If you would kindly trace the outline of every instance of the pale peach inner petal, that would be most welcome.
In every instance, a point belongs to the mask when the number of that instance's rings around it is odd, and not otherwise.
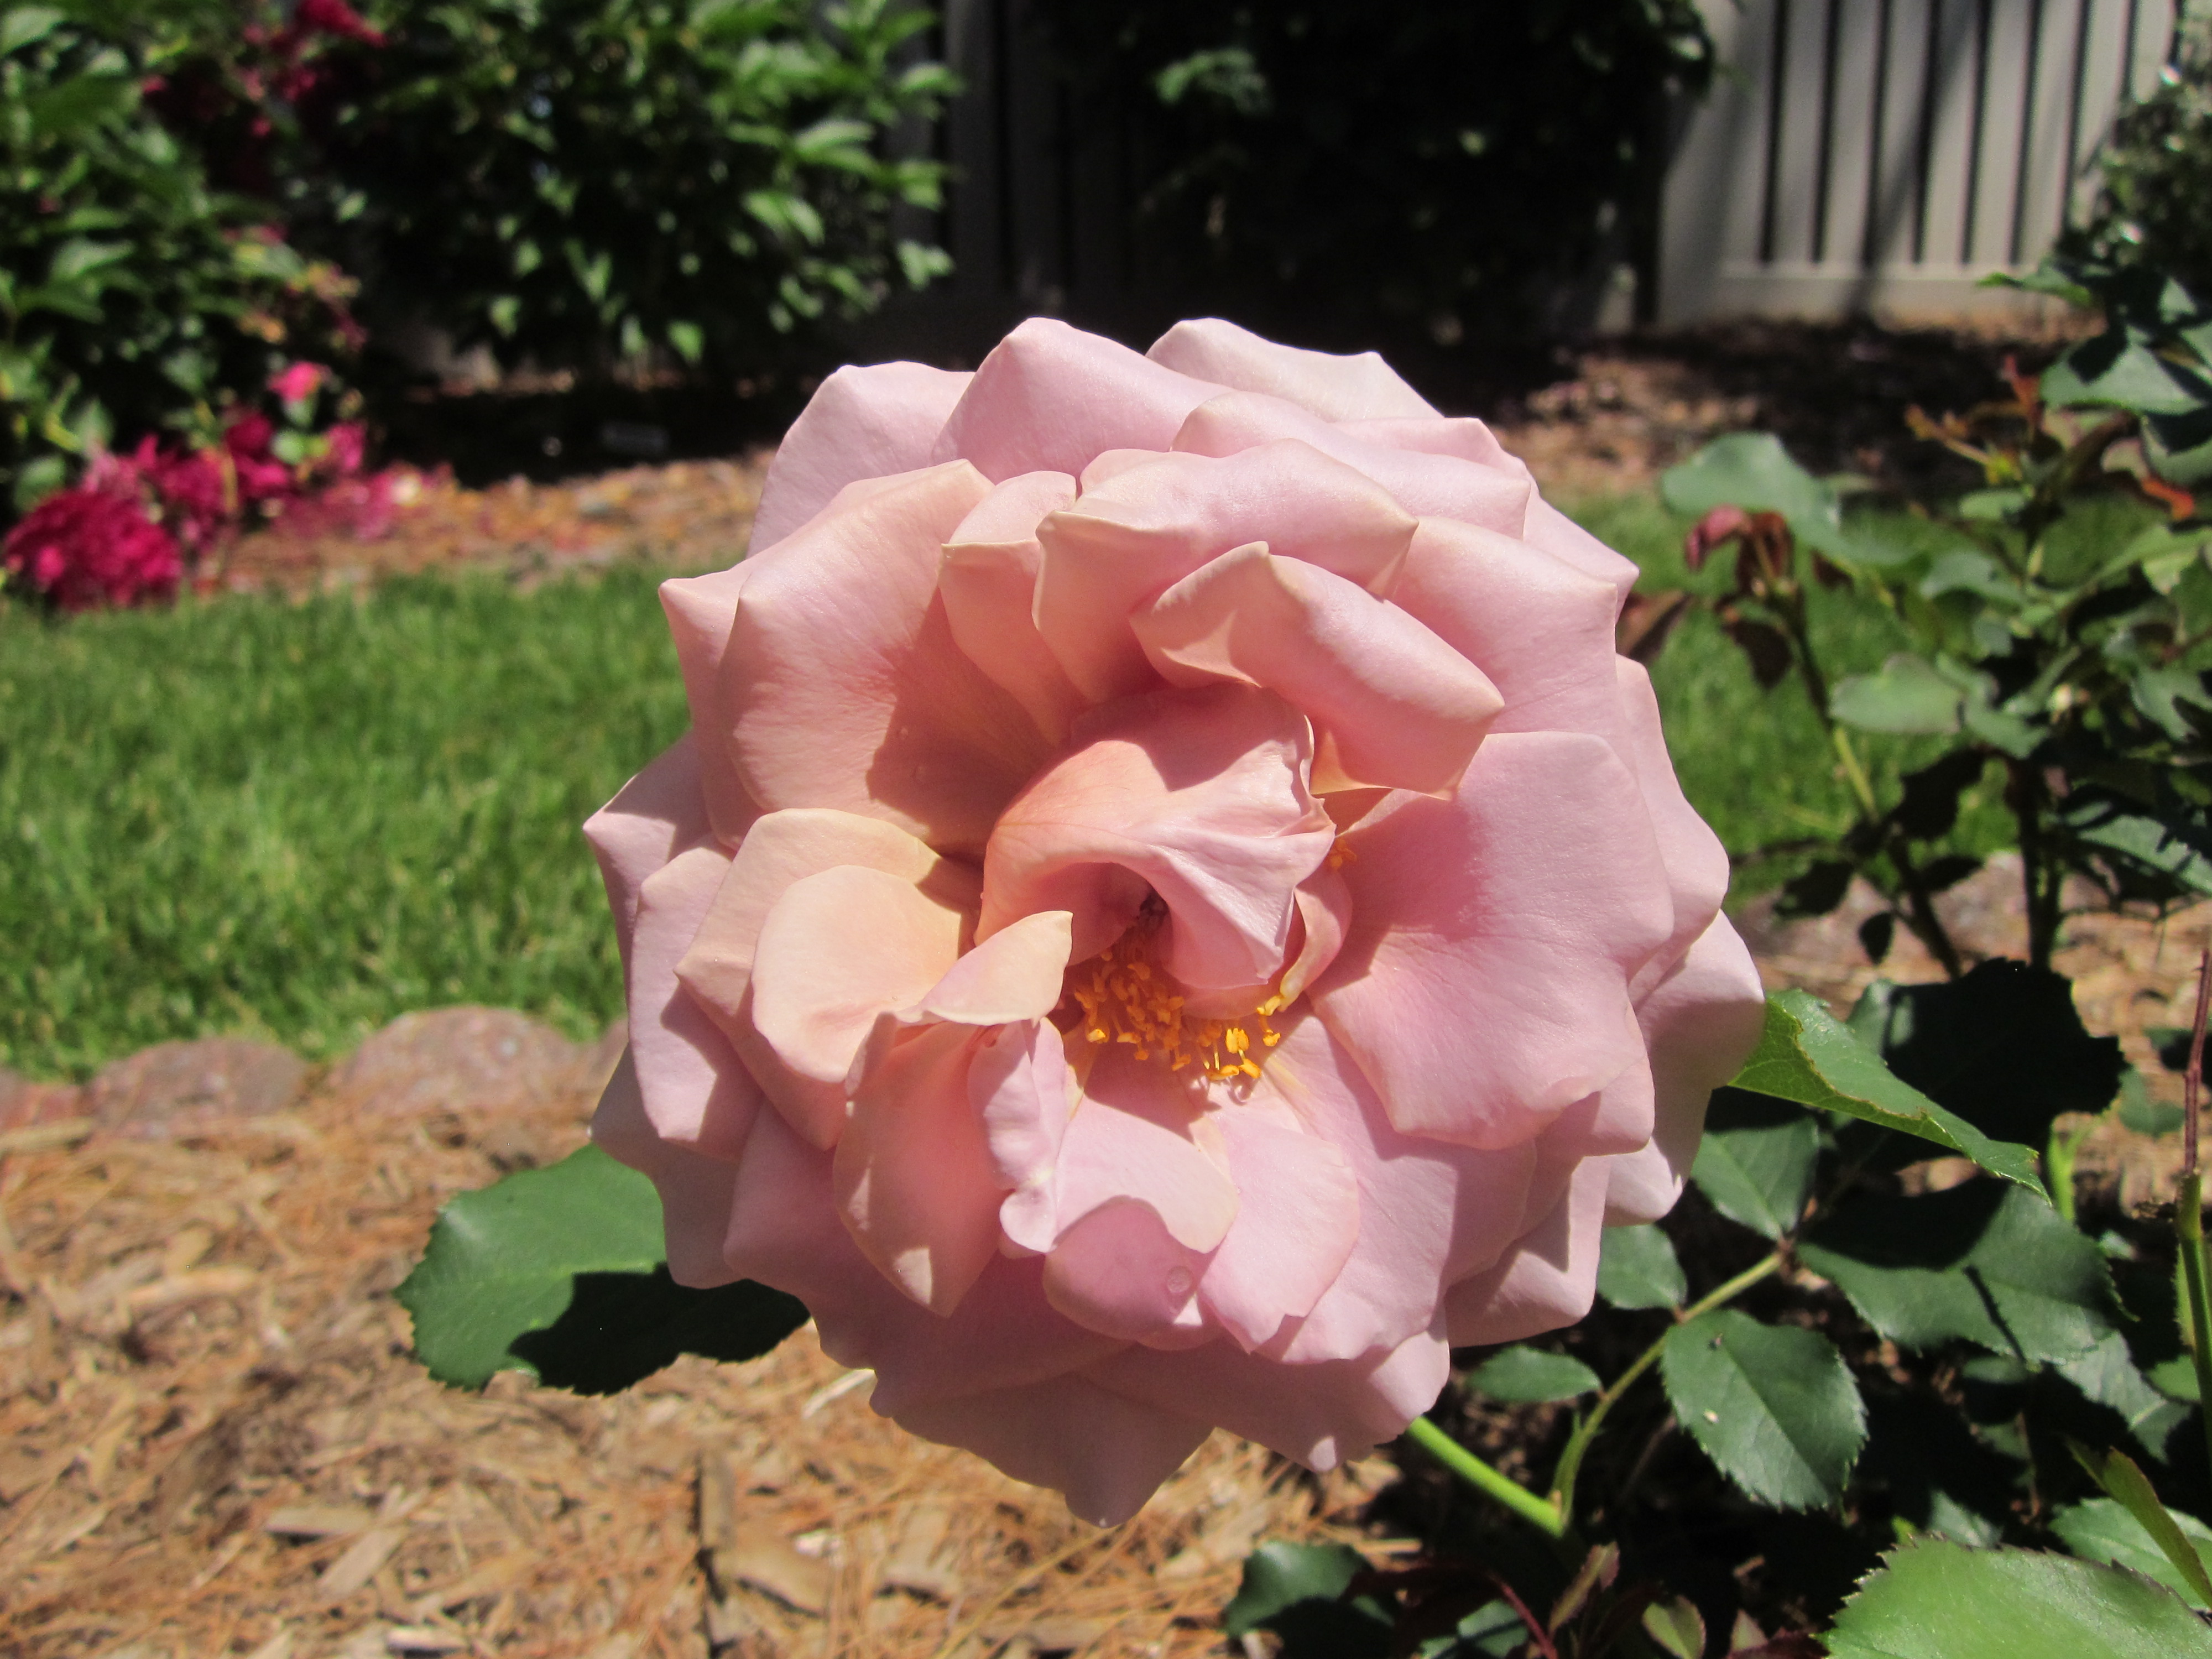
[[[939,903],[904,879],[878,870],[843,865],[793,883],[771,908],[761,927],[751,975],[750,1008],[753,1025],[785,1067],[840,1097],[856,1056],[880,1015],[908,1006],[933,987],[957,959],[965,918],[960,910]],[[831,1144],[823,1133],[838,1126],[818,1122],[807,1126],[817,1146]]]
[[[1231,678],[1273,690],[1309,717],[1316,730],[1312,787],[1318,792],[1373,786],[1443,794],[1456,783],[1504,700],[1480,670],[1413,617],[1348,580],[1313,565],[1274,556],[1261,543],[1224,554],[1174,585],[1133,619],[1133,630],[1155,669],[1176,685]]]
[[[1182,984],[1200,993],[1272,981],[1283,969],[1295,910],[1294,889],[1328,856],[1334,830],[1304,785],[1310,740],[1304,719],[1270,693],[1233,684],[1123,700],[1079,721],[1067,751],[1039,775],[1001,817],[987,849],[981,939],[1038,909],[1073,912],[1073,957],[1079,962],[1106,948],[1129,926],[1149,892],[1165,902],[1170,918],[1169,967]]]
[[[1018,702],[1049,741],[1057,744],[1086,702],[1073,686],[1033,621],[1035,592],[1042,559],[1036,529],[1042,519],[1075,500],[1074,482],[1063,473],[1036,472],[1006,481],[967,516],[945,545],[939,586],[953,638],[971,661]]]
[[[1044,556],[1035,599],[1036,625],[1076,688],[1095,701],[1126,695],[1158,683],[1127,625],[1132,612],[1198,567],[1245,543],[1263,541],[1277,554],[1322,566],[1378,593],[1387,594],[1412,537],[1413,524],[1376,483],[1302,442],[1265,445],[1222,459],[1176,455],[1115,474],[1045,520],[1038,532]]]

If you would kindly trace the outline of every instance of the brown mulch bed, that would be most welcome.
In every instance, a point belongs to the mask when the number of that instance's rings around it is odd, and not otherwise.
[[[0,1133],[0,1651],[25,1659],[483,1653],[637,1659],[727,1651],[981,1659],[999,1652],[1158,1656],[1204,1651],[1255,1537],[1356,1538],[1358,1510],[1391,1474],[1382,1461],[1319,1480],[1218,1434],[1135,1522],[1108,1534],[1073,1521],[1055,1496],[1005,1480],[975,1458],[913,1440],[866,1408],[866,1376],[843,1373],[804,1331],[761,1361],[726,1366],[686,1358],[623,1396],[580,1398],[505,1373],[479,1395],[440,1387],[411,1358],[409,1319],[391,1296],[447,1198],[579,1146],[605,1048],[538,1066],[538,1092],[479,1107],[421,1086],[436,1057],[418,1025],[408,1076],[339,1066],[276,1109],[225,1117],[185,1100],[179,1120],[143,1087],[112,1122],[72,1115]],[[702,1541],[719,1546],[718,1578],[701,1564]],[[114,1101],[95,1084],[67,1106]]]

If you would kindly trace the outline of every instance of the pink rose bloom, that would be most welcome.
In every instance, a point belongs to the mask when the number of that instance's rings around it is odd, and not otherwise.
[[[1636,570],[1554,511],[1480,421],[1443,418],[1373,355],[1341,358],[1277,346],[1219,320],[1179,324],[1143,356],[1050,320],[1018,327],[971,376],[905,363],[842,369],[815,396],[777,453],[744,563],[663,586],[694,723],[588,823],[619,922],[631,1041],[592,1133],[659,1188],[674,1276],[696,1286],[750,1277],[803,1299],[830,1355],[876,1373],[874,1407],[922,1436],[971,1449],[1101,1523],[1125,1519],[1218,1425],[1322,1469],[1395,1436],[1439,1394],[1451,1346],[1510,1341],[1571,1322],[1591,1305],[1601,1227],[1658,1217],[1678,1196],[1711,1090],[1735,1072],[1761,1027],[1759,980],[1719,909],[1728,860],[1677,787],[1644,671],[1613,653],[1614,618]]]
[[[319,364],[302,361],[294,362],[268,381],[269,389],[287,403],[301,402],[314,396],[327,377],[328,370]]]
[[[150,520],[137,496],[108,488],[79,487],[51,495],[11,530],[0,547],[0,569],[65,611],[82,611],[173,596],[182,573],[177,544],[165,529]]]

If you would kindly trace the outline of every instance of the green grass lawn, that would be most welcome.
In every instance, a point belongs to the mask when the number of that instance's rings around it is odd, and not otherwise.
[[[577,827],[628,775],[684,729],[685,703],[650,574],[626,572],[521,592],[488,579],[395,582],[363,601],[235,599],[50,623],[15,608],[0,620],[0,1060],[33,1075],[82,1075],[104,1060],[156,1041],[225,1030],[273,1036],[313,1056],[345,1051],[368,1031],[408,1009],[470,1000],[524,1008],[582,1036],[619,1011],[619,969],[598,877]]]
[[[410,1008],[469,1001],[523,1008],[582,1036],[619,1012],[619,975],[611,927],[579,823],[684,726],[684,702],[649,573],[630,570],[521,592],[490,579],[411,580],[304,605],[233,598],[151,611],[49,620],[0,608],[0,1062],[35,1076],[79,1075],[150,1042],[228,1030],[273,1036],[313,1056],[343,1052],[375,1026]],[[1700,617],[1677,631],[1655,673],[1674,750],[1688,795],[1735,851],[1842,825],[1850,801],[1802,695],[1793,684],[1762,695],[1731,644]],[[1585,503],[1583,521],[1647,567],[1656,585],[1680,585],[1680,523],[1648,497]],[[1824,593],[1818,624],[1844,669],[1875,667],[1895,643],[1881,613]],[[1924,740],[1868,744],[1878,780],[1931,752]],[[1990,799],[1961,823],[1965,845],[2000,845],[2006,821]]]

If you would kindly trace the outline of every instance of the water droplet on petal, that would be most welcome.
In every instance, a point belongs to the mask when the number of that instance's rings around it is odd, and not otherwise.
[[[1179,1300],[1188,1296],[1194,1285],[1194,1277],[1187,1268],[1179,1266],[1170,1270],[1166,1278],[1166,1288],[1170,1296]]]

